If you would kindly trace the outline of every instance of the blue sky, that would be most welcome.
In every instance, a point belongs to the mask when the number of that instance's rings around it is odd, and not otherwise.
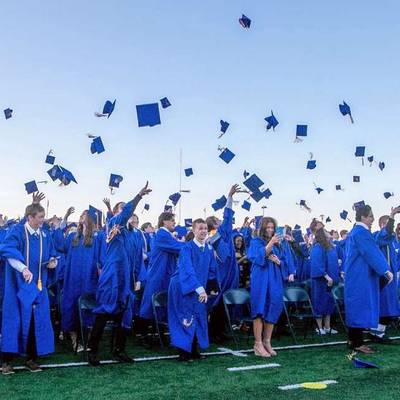
[[[195,175],[184,179],[184,188],[192,191],[182,197],[182,217],[196,217],[211,213],[210,203],[228,191],[232,183],[241,182],[244,169],[258,174],[274,194],[269,200],[252,205],[251,215],[261,214],[261,205],[267,205],[266,214],[274,216],[282,223],[307,225],[312,216],[329,215],[338,229],[352,225],[339,219],[340,211],[363,199],[372,205],[376,215],[387,213],[399,201],[397,196],[385,201],[383,191],[398,191],[399,58],[400,4],[393,0],[378,3],[367,0],[324,2],[314,0],[292,1],[159,1],[81,1],[53,2],[44,0],[39,3],[24,1],[3,3],[0,19],[3,58],[0,63],[0,107],[14,109],[13,119],[0,118],[2,149],[0,176],[3,186],[0,196],[2,213],[11,216],[22,214],[29,199],[24,190],[24,181],[48,179],[44,157],[53,148],[58,163],[74,173],[79,183],[63,187],[51,182],[41,187],[50,201],[50,214],[60,214],[72,204],[79,212],[91,204],[100,208],[102,197],[109,196],[108,181],[110,172],[125,176],[112,201],[129,200],[148,179],[154,192],[148,199],[152,210],[140,215],[141,219],[155,221],[169,195],[179,189],[179,149],[183,148],[183,167],[193,167]],[[162,125],[150,128],[138,128],[135,105],[154,102],[165,96],[169,98],[173,106],[161,112]],[[356,145],[366,145],[368,154],[387,163],[384,171],[354,159]],[[102,137],[107,151],[100,155],[90,155],[90,141],[85,135],[89,132]],[[115,111],[110,119],[93,117],[107,99],[118,99]],[[300,144],[293,143],[296,124],[309,125],[309,136]],[[228,147],[237,155],[228,166],[218,158],[218,145]],[[266,132],[264,119],[272,108],[280,123],[275,132]],[[352,107],[355,124],[340,115],[337,104],[345,99]],[[245,30],[237,22],[243,12],[252,19],[251,30]],[[217,139],[220,118],[231,124],[224,138]],[[304,168],[312,151],[318,166],[313,172]],[[312,209],[311,215],[295,205],[304,198]],[[241,221],[247,213],[237,206],[237,220]],[[352,184],[352,175],[361,175],[361,184]],[[318,197],[313,182],[326,190]],[[345,188],[344,192],[335,192],[337,182]]]

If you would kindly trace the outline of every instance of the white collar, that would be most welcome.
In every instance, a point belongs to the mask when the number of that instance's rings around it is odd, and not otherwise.
[[[370,228],[365,224],[361,222],[356,222],[355,225],[364,227],[366,229],[370,231]]]
[[[193,242],[200,248],[205,248],[206,244],[207,243],[203,243],[203,244],[199,242],[195,237],[193,240]]]
[[[158,228],[164,230],[167,232],[172,235],[172,231],[171,233],[167,228],[163,226],[163,227]]]
[[[30,226],[28,222],[26,222],[24,226],[25,226],[25,227],[28,231],[30,235],[37,234],[39,235],[40,231],[40,228],[39,228],[36,230],[35,230]]]

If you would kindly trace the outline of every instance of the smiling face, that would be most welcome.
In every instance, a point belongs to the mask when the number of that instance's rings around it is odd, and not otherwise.
[[[44,211],[40,211],[42,212],[39,212],[34,215],[30,215],[27,217],[28,221],[28,223],[32,228],[36,230],[42,226],[44,221],[45,216],[45,212]]]
[[[204,222],[198,222],[193,225],[193,232],[195,239],[202,243],[206,240],[208,233],[207,224]]]
[[[372,211],[371,209],[369,213],[366,217],[362,216],[361,217],[361,222],[368,226],[369,229],[371,230],[373,222],[374,222],[374,216]]]
[[[175,228],[175,218],[173,217],[172,219],[168,220],[164,220],[163,222],[163,226],[170,232],[174,232]]]

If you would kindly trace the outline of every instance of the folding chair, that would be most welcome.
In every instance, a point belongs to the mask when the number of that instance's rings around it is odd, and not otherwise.
[[[231,313],[229,307],[235,308],[235,306],[242,306],[242,310],[244,308],[246,312],[240,317],[241,321],[246,322],[252,324],[253,321],[250,315],[250,294],[247,289],[240,288],[242,289],[231,289],[226,291],[223,295],[223,299],[224,307],[228,322],[231,333],[236,346],[237,348],[239,344],[234,332],[232,325]],[[249,329],[247,337],[247,341],[249,341],[250,329]]]
[[[334,298],[336,311],[339,316],[341,323],[343,326],[346,332],[347,332],[347,328],[344,319],[345,312],[344,305],[344,286],[342,285],[337,285],[332,289],[332,293]]]
[[[165,290],[161,292],[155,293],[152,296],[152,305],[154,320],[156,326],[157,332],[159,339],[161,349],[164,347],[163,338],[160,326],[164,328],[168,328],[167,310],[168,298],[168,294]],[[163,313],[159,313],[160,310]]]
[[[291,334],[295,343],[298,344],[292,321],[294,319],[302,322],[304,329],[304,338],[306,338],[307,333],[307,329],[309,325],[309,321],[314,321],[317,327],[316,321],[311,301],[309,296],[307,292],[304,288],[300,287],[286,287],[284,290],[284,310],[287,320]]]

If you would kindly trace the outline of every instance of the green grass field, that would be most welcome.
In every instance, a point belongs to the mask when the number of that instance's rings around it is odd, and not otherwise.
[[[184,364],[174,360],[139,362],[132,365],[117,364],[93,368],[85,366],[69,368],[49,369],[37,374],[33,374],[27,371],[19,371],[13,376],[0,376],[0,398],[16,400],[37,399],[153,399],[260,399],[264,398],[279,399],[392,399],[399,398],[398,384],[399,380],[400,352],[399,342],[394,341],[392,345],[372,345],[377,351],[375,355],[359,357],[375,362],[384,368],[378,369],[355,369],[345,356],[348,352],[344,344],[330,347],[289,350],[281,350],[276,358],[262,359],[251,354],[246,357],[239,357],[231,355],[211,356],[206,359],[189,364]],[[283,392],[277,386],[327,379],[337,380],[338,384],[330,385],[324,390],[297,389]],[[129,352],[136,357],[174,354],[173,350],[169,349],[162,350],[157,347],[151,350],[138,346],[130,337]],[[58,363],[75,361],[82,361],[82,357],[70,354],[65,344],[58,347],[57,354],[42,360],[42,363]],[[230,372],[226,368],[275,362],[281,364],[280,368]],[[275,346],[293,345],[291,338],[283,337],[274,341]],[[300,343],[312,343],[321,342],[318,338],[310,337]],[[344,340],[344,335],[335,335],[327,340],[333,341]],[[251,348],[244,339],[240,349]],[[233,343],[226,343],[224,347],[235,348]],[[15,365],[21,364],[21,360],[16,360]],[[106,338],[103,347],[108,348]],[[216,347],[212,346],[209,351],[215,351]],[[104,359],[108,358],[105,352]]]

